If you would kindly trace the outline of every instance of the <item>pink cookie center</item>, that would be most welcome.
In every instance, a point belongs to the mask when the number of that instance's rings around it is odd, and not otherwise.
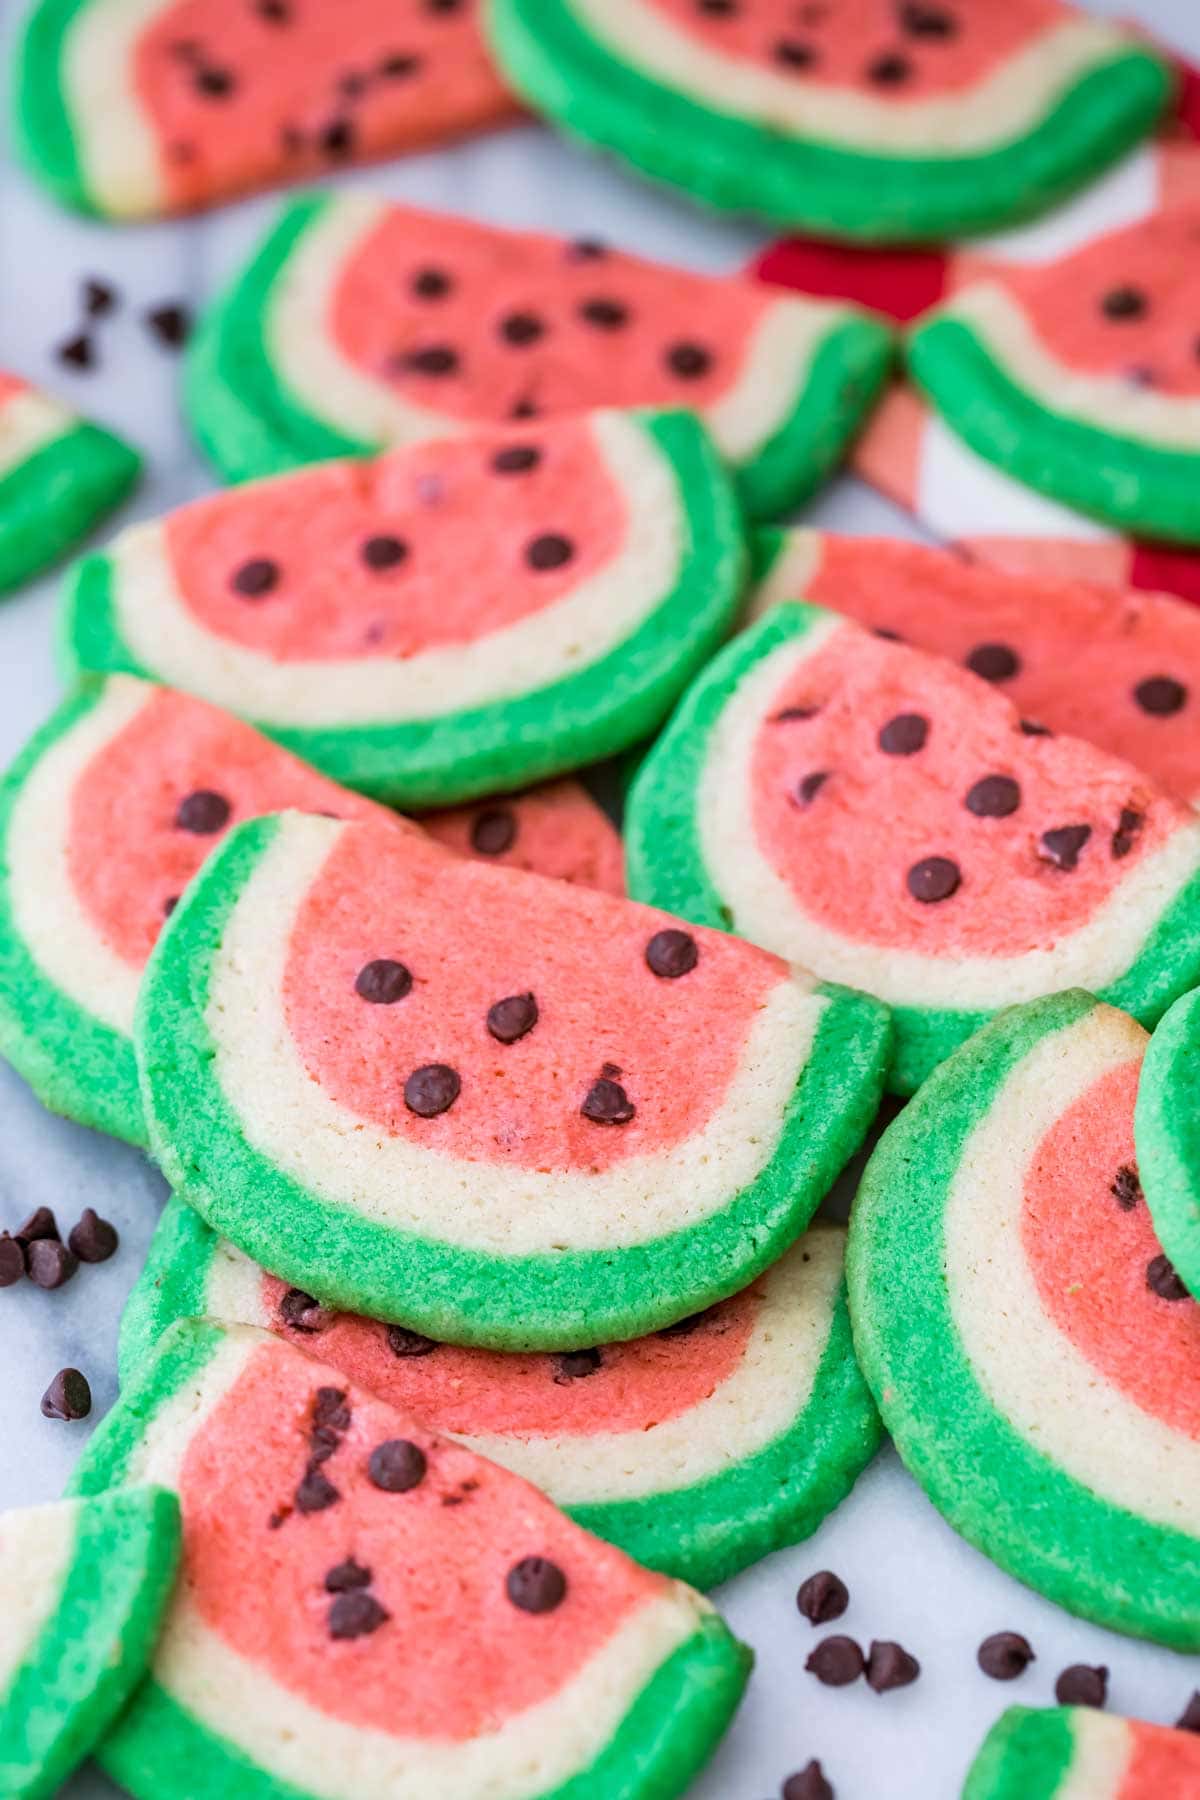
[[[1131,1719],[1126,1726],[1132,1742],[1132,1752],[1115,1800],[1167,1800],[1171,1796],[1185,1800],[1187,1795],[1200,1791],[1200,1739],[1194,1734],[1167,1729]]]
[[[614,825],[579,782],[564,779],[514,796],[423,816],[421,826],[447,847],[480,860],[548,876],[616,895],[625,893],[622,840]]]

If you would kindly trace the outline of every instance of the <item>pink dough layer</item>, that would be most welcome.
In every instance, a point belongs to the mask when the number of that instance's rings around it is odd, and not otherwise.
[[[1096,1370],[1143,1410],[1187,1437],[1200,1440],[1200,1305],[1161,1298],[1148,1285],[1147,1266],[1161,1253],[1144,1200],[1122,1204],[1114,1185],[1126,1196],[1136,1164],[1133,1119],[1141,1059],[1106,1073],[1061,1116],[1039,1144],[1025,1176],[1022,1207],[1022,1243],[1047,1315]]]
[[[292,1502],[309,1460],[317,1394],[337,1373],[269,1344],[255,1352],[189,1443],[179,1479],[184,1523],[184,1583],[202,1619],[233,1651],[335,1720],[400,1736],[463,1741],[554,1694],[639,1606],[668,1586],[574,1526],[534,1489],[357,1390],[345,1396],[351,1422],[319,1470],[341,1497],[321,1511],[301,1512]],[[391,1616],[378,1630],[352,1640],[330,1640],[325,1575],[351,1558],[372,1573],[371,1592]],[[529,1555],[549,1558],[566,1575],[566,1598],[552,1611],[536,1616],[515,1607],[506,1595],[506,1574]],[[367,1477],[369,1459],[377,1446],[400,1437],[418,1445],[429,1467],[421,1484],[403,1492],[382,1491]],[[464,1627],[450,1633],[435,1628],[451,1608]]]
[[[281,662],[339,658],[401,659],[433,647],[466,643],[550,606],[612,560],[626,538],[626,498],[608,473],[586,424],[566,422],[415,445],[368,462],[336,462],[253,486],[219,493],[169,514],[165,527],[172,570],[189,610],[210,632]],[[239,568],[268,562],[276,573],[268,590],[245,595],[234,583]],[[566,559],[534,567],[526,554],[536,538],[567,538]],[[499,451],[520,445],[537,451],[536,466],[505,474],[492,466]]]
[[[602,1170],[641,1154],[660,1152],[695,1133],[722,1103],[758,1009],[787,971],[784,963],[721,933],[690,928],[700,951],[697,966],[679,978],[659,978],[646,965],[650,937],[677,924],[666,915],[609,896],[464,862],[406,839],[393,845],[375,832],[343,831],[300,908],[291,937],[283,990],[288,1024],[309,1075],[334,1100],[390,1133],[442,1154],[538,1169]],[[404,1105],[404,1083],[413,1069],[446,1063],[458,1073],[462,1090],[449,1111],[420,1119]],[[355,991],[357,973],[377,958],[399,961],[412,973],[412,990],[395,1004],[366,1004]],[[538,1023],[515,1043],[497,1043],[486,1029],[488,1010],[505,998],[530,994],[536,999]],[[621,1126],[594,1124],[580,1110],[594,1082],[620,1081],[637,1114]]]
[[[20,377],[0,370],[0,406],[14,397],[29,390],[29,384]]]
[[[497,800],[423,816],[421,826],[447,848],[482,861],[551,877],[619,896],[625,892],[623,848],[619,832],[581,783],[567,778]],[[503,841],[511,823],[512,839],[502,851],[486,847]]]
[[[1200,1793],[1200,1736],[1131,1719],[1126,1725],[1133,1747],[1115,1800],[1185,1800],[1186,1796]]]
[[[1054,941],[1090,919],[1119,881],[1192,815],[1155,792],[1136,770],[1074,739],[1026,736],[1008,702],[983,681],[942,661],[847,626],[791,672],[773,696],[758,732],[752,760],[753,814],[758,843],[808,915],[858,942],[943,956],[1011,956]],[[916,900],[906,886],[909,868],[931,857],[952,859],[962,873],[958,892],[935,906]],[[1009,816],[978,816],[965,804],[969,789],[995,775],[1017,780],[1021,803]],[[1042,833],[1088,823],[1093,833],[1069,871],[1038,854]],[[910,713],[928,721],[927,741],[917,754],[887,754],[877,740],[890,720]],[[1109,844],[1127,810],[1142,821],[1124,855],[1114,856]],[[810,799],[804,799],[801,784],[817,774],[824,778]],[[812,716],[780,718],[796,708]]]

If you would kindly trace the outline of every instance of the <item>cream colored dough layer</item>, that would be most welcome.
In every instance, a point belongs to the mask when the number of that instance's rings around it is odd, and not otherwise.
[[[771,130],[853,151],[950,157],[996,149],[1032,130],[1054,106],[1062,93],[1100,62],[1129,47],[1129,35],[1116,26],[1094,19],[1065,20],[1004,60],[981,82],[963,91],[920,102],[890,102],[867,96],[860,89],[780,74],[762,65],[722,56],[644,0],[571,0],[571,11],[618,60],[713,111],[745,119]]]
[[[76,1543],[80,1505],[79,1501],[63,1501],[0,1515],[0,1590],[5,1596],[0,1611],[0,1705],[16,1673],[29,1656],[40,1633],[57,1608]]]
[[[282,1003],[283,981],[295,918],[341,831],[329,822],[289,813],[239,895],[214,960],[205,1020],[215,1046],[214,1072],[231,1111],[253,1150],[330,1205],[353,1211],[382,1226],[501,1257],[557,1250],[614,1250],[701,1224],[758,1176],[777,1146],[787,1105],[811,1049],[824,1001],[801,971],[779,979],[759,1010],[722,1103],[700,1131],[661,1154],[635,1157],[593,1174],[487,1165],[442,1154],[366,1123],[323,1091],[306,1070],[287,1025]]]
[[[60,77],[86,189],[93,203],[103,212],[122,218],[144,217],[161,209],[165,194],[158,148],[152,125],[144,113],[132,77],[138,40],[164,9],[164,0],[89,0],[78,11],[64,39]]]
[[[13,804],[4,849],[9,871],[10,899],[15,926],[31,957],[50,982],[85,1011],[122,1035],[130,1036],[141,971],[110,947],[81,903],[70,874],[71,805],[77,786],[87,768],[155,696],[156,688],[133,677],[120,675],[107,678],[103,696],[72,728],[50,746],[27,777]]]
[[[783,602],[808,599],[808,586],[819,572],[823,556],[820,532],[809,528],[793,528],[786,531],[782,547],[764,578],[752,590],[742,622],[745,626],[758,619],[773,605]]]
[[[1116,1717],[1108,1717],[1093,1708],[1078,1708],[1072,1712],[1070,1726],[1074,1749],[1069,1770],[1054,1792],[1053,1800],[1120,1800],[1121,1792],[1133,1748],[1132,1738],[1126,1720]]]
[[[555,603],[466,643],[439,644],[408,656],[283,662],[211,633],[192,613],[174,577],[162,524],[137,525],[116,539],[109,551],[114,572],[112,588],[121,634],[140,663],[165,681],[270,728],[322,729],[426,720],[497,703],[552,685],[590,667],[631,636],[668,597],[678,581],[687,539],[685,504],[674,470],[646,432],[623,413],[592,414],[589,426],[608,475],[627,497],[629,516],[625,542],[617,557]]]
[[[1014,1070],[967,1141],[945,1207],[943,1234],[948,1300],[956,1331],[978,1382],[995,1406],[1029,1445],[1102,1499],[1165,1528],[1200,1537],[1200,1445],[1142,1410],[1094,1367],[1046,1314],[1022,1246],[1021,1225],[1024,1180],[1039,1143],[1059,1118],[1102,1076],[1141,1057],[1149,1037],[1136,1023],[1110,1007],[1099,1006],[1077,1023],[1044,1036]]]
[[[707,873],[732,913],[737,933],[829,980],[864,989],[892,1004],[957,1010],[992,1009],[1077,985],[1093,991],[1111,984],[1133,964],[1165,909],[1200,866],[1200,824],[1182,826],[1156,851],[1144,857],[1083,926],[1053,944],[1008,957],[938,956],[854,941],[804,913],[798,896],[763,854],[754,830],[751,775],[754,747],[764,719],[789,670],[814,653],[840,625],[835,620],[777,648],[751,669],[721,713],[713,730],[696,802],[697,826]]]
[[[0,476],[9,473],[46,445],[70,430],[78,421],[67,408],[34,389],[22,389],[13,393],[0,409]]]

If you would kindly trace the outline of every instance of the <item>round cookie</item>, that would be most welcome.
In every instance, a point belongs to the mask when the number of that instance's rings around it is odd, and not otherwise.
[[[863,987],[893,1008],[897,1043],[888,1081],[897,1093],[912,1092],[949,1053],[1002,1006],[1081,983],[1151,1024],[1200,974],[1200,821],[1136,769],[1084,743],[1023,725],[997,678],[1008,665],[997,645],[978,663],[991,681],[812,606],[782,604],[726,648],[694,683],[633,784],[624,830],[630,894],[702,924],[728,928],[829,979]]]
[[[744,0],[733,6],[688,0],[490,0],[490,35],[502,67],[524,98],[570,131],[612,150],[651,175],[683,188],[707,203],[837,238],[902,243],[994,230],[1043,211],[1088,181],[1150,130],[1171,95],[1171,77],[1163,62],[1128,30],[1051,0],[960,6],[933,0],[846,0],[800,9],[784,0]]]
[[[112,434],[78,418],[65,407],[16,376],[0,371],[0,594],[13,589],[56,561],[123,500],[134,484],[141,467],[141,457]]]
[[[978,275],[915,327],[908,344],[908,369],[948,425],[979,456],[1044,496],[1116,527],[1183,544],[1200,544],[1200,362],[1196,355],[1195,321],[1200,293],[1194,246],[1200,227],[1200,200],[1190,200],[1109,232],[1048,263],[983,265]]]
[[[880,1443],[877,1415],[854,1359],[842,1279],[843,1231],[817,1224],[744,1292],[655,1336],[558,1355],[525,1355],[457,1348],[358,1315],[333,1313],[265,1272],[212,1232],[188,1206],[172,1198],[157,1229],[151,1253],[121,1322],[121,1367],[127,1380],[174,1320],[194,1315],[266,1328],[340,1370],[350,1381],[528,1479],[581,1524],[647,1566],[708,1589],[773,1549],[808,1536],[849,1490]]]
[[[1157,1235],[1180,1281],[1200,1298],[1200,988],[1181,997],[1166,1014],[1151,1040],[1139,1089],[1135,1126],[1143,1188]]]
[[[0,1791],[7,1800],[50,1800],[107,1733],[145,1673],[174,1583],[180,1548],[179,1508],[174,1495],[159,1487],[134,1486],[90,1499],[72,1499],[0,1514],[0,1737]]]
[[[564,778],[518,794],[496,797],[479,804],[422,816],[421,827],[445,847],[481,861],[551,877],[617,895],[625,893],[623,847],[619,831],[581,782]]]
[[[343,192],[294,202],[194,337],[187,366],[186,407],[200,442],[227,478],[238,480],[484,424],[543,419],[589,406],[687,407],[698,413],[736,477],[742,501],[755,516],[774,517],[804,499],[837,464],[877,394],[891,357],[891,329],[853,306],[801,299],[735,276],[710,276],[648,262],[585,238],[572,242],[392,205],[366,193]]]
[[[1158,784],[1195,807],[1200,801],[1200,611],[1171,597],[1050,576],[1020,576],[965,561],[950,553],[899,539],[846,537],[806,529],[762,530],[755,535],[755,582],[746,616],[753,620],[778,601],[803,599],[844,612],[866,626],[967,666],[994,667],[996,684],[1027,720],[1084,738],[1138,766]]]
[[[988,1734],[967,1777],[962,1800],[1076,1800],[1187,1800],[1193,1800],[1200,1787],[1200,1737],[1193,1733],[1106,1714],[1093,1707],[1034,1709],[1014,1706],[1006,1711]]]
[[[734,619],[743,577],[745,548],[736,500],[705,432],[688,413],[631,414],[610,411],[412,445],[367,464],[347,460],[211,496],[125,532],[79,567],[66,599],[63,640],[76,668],[133,671],[183,688],[244,717],[332,778],[403,807],[442,807],[558,774],[617,751],[651,731]]]
[[[63,204],[113,219],[138,219],[191,211],[266,185],[434,144],[504,120],[516,111],[482,43],[476,0],[394,6],[383,0],[339,0],[335,8],[279,0],[138,0],[36,0],[17,50],[14,124],[25,163]]]
[[[852,1215],[847,1265],[854,1336],[862,1367],[906,1466],[953,1527],[999,1565],[1053,1601],[1102,1625],[1194,1653],[1200,1645],[1200,1308],[1179,1288],[1160,1250],[1139,1185],[1133,1128],[1136,1090],[1148,1036],[1133,1020],[1076,989],[1006,1011],[941,1067],[885,1134],[864,1175]]]
[[[153,1151],[172,1185],[220,1232],[266,1268],[331,1304],[402,1322],[438,1339],[499,1349],[566,1351],[659,1329],[743,1288],[794,1240],[863,1136],[875,1110],[891,1041],[886,1010],[864,996],[828,987],[726,934],[684,930],[673,920],[609,895],[449,857],[432,844],[368,827],[290,814],[242,825],[208,863],[170,919],[142,984],[135,1035]]]
[[[147,1141],[131,1039],[140,976],[164,920],[214,845],[237,820],[289,806],[402,826],[394,816],[327,780],[243,723],[194,698],[124,675],[86,678],[28,743],[0,784],[0,1050],[51,1110],[134,1143]]]
[[[103,1768],[137,1800],[184,1792],[245,1800],[451,1800],[484,1792],[498,1800],[569,1800],[587,1794],[672,1800],[706,1759],[737,1706],[752,1659],[699,1594],[639,1567],[571,1522],[530,1485],[347,1383],[339,1372],[256,1330],[180,1323],[90,1444],[79,1479],[85,1489],[106,1487],[134,1470],[155,1472],[179,1491],[186,1569],[148,1678],[99,1754]]]

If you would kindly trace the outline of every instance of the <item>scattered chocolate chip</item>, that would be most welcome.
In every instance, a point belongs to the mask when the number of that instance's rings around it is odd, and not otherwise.
[[[295,1507],[301,1514],[308,1515],[326,1509],[340,1500],[340,1492],[319,1468],[309,1468],[295,1491]]]
[[[1147,297],[1143,291],[1131,285],[1120,285],[1106,291],[1100,301],[1101,312],[1110,320],[1119,321],[1135,320],[1143,316],[1148,306]]]
[[[541,452],[534,446],[512,445],[504,448],[496,452],[492,460],[492,468],[495,472],[505,474],[527,472],[537,467],[541,460]]]
[[[781,1792],[782,1800],[834,1800],[834,1789],[824,1774],[820,1760],[813,1759],[801,1770],[789,1776],[782,1785]]]
[[[252,558],[240,565],[233,573],[230,579],[230,586],[239,595],[249,598],[258,598],[272,591],[279,583],[281,572],[279,566],[274,560],[267,558]]]
[[[1066,1668],[1059,1676],[1055,1685],[1055,1696],[1059,1704],[1103,1708],[1107,1697],[1108,1669],[1104,1666],[1091,1666],[1079,1664]]]
[[[436,376],[445,376],[457,372],[459,365],[458,352],[450,345],[430,345],[409,352],[403,359],[403,367],[417,374]]]
[[[796,797],[800,804],[806,806],[810,804],[829,778],[830,770],[809,771],[797,784]]]
[[[355,1558],[351,1557],[329,1570],[324,1579],[325,1590],[330,1593],[342,1593],[368,1587],[372,1579],[371,1571],[357,1563]]]
[[[303,1333],[313,1334],[324,1330],[332,1321],[334,1314],[323,1306],[310,1294],[297,1288],[290,1288],[280,1301],[278,1309],[281,1321],[286,1325]]]
[[[60,1234],[53,1210],[45,1206],[39,1206],[17,1229],[13,1236],[27,1247],[36,1240],[45,1239],[59,1240]]]
[[[176,350],[186,344],[191,332],[191,317],[187,308],[177,303],[163,303],[148,309],[144,315],[145,324],[166,348]]]
[[[92,1403],[90,1386],[85,1376],[75,1368],[63,1368],[55,1376],[41,1399],[41,1414],[48,1419],[75,1421],[85,1418],[90,1414]]]
[[[920,1665],[916,1658],[895,1641],[872,1641],[866,1664],[866,1680],[874,1692],[881,1693],[911,1684],[920,1675]]]
[[[912,66],[908,59],[898,52],[885,52],[872,60],[867,66],[866,75],[869,80],[881,86],[897,86],[907,81],[913,73]]]
[[[991,682],[1002,682],[1010,679],[1019,673],[1021,666],[1020,658],[1009,646],[999,643],[984,643],[973,648],[967,656],[965,666],[979,677]]]
[[[798,1589],[796,1600],[798,1610],[814,1625],[829,1623],[843,1615],[849,1603],[849,1592],[844,1582],[832,1571],[822,1570],[808,1577]]]
[[[393,1354],[401,1358],[422,1357],[431,1353],[437,1348],[436,1341],[414,1330],[394,1324],[387,1327],[386,1334],[388,1345]]]
[[[330,1638],[341,1641],[352,1640],[373,1633],[389,1620],[390,1614],[374,1596],[362,1589],[339,1593],[329,1608],[328,1625]]]
[[[10,1287],[22,1279],[26,1273],[25,1251],[19,1241],[11,1236],[7,1231],[0,1234],[0,1288]]]
[[[93,341],[87,333],[80,333],[60,343],[55,353],[59,361],[71,367],[81,370],[91,369],[95,363],[95,353]]]
[[[823,1685],[844,1686],[856,1681],[864,1673],[865,1661],[860,1646],[848,1636],[832,1636],[821,1641],[810,1654],[805,1664],[806,1670],[813,1673]]]
[[[558,533],[545,533],[531,540],[526,547],[525,560],[531,568],[537,571],[547,571],[559,568],[570,562],[574,555],[574,546],[570,538]]]
[[[535,997],[530,991],[523,994],[510,996],[495,1003],[488,1011],[486,1022],[489,1034],[498,1041],[505,1044],[512,1044],[525,1037],[536,1025],[538,1018],[538,1009]]]
[[[410,1440],[397,1438],[383,1442],[372,1451],[368,1464],[369,1479],[376,1488],[389,1493],[403,1493],[415,1488],[424,1480],[427,1470],[427,1458],[418,1445]]]
[[[1110,1189],[1122,1210],[1128,1211],[1133,1210],[1143,1197],[1140,1179],[1136,1167],[1126,1164],[1119,1168]]]
[[[218,67],[205,65],[196,69],[193,76],[193,83],[197,92],[207,98],[224,99],[232,93],[236,84],[232,72]]]
[[[601,330],[612,331],[623,328],[629,321],[629,310],[624,303],[606,297],[592,297],[582,302],[579,307],[579,316],[587,323]]]
[[[545,334],[545,324],[539,316],[527,311],[513,311],[500,320],[499,332],[504,341],[515,347],[524,347],[536,342]]]
[[[1122,808],[1118,825],[1112,836],[1110,846],[1112,856],[1116,859],[1124,858],[1131,850],[1144,825],[1144,816],[1140,811],[1130,808]]]
[[[213,835],[223,830],[230,820],[232,808],[229,801],[222,795],[212,790],[197,790],[183,797],[176,811],[174,823],[177,828],[198,835]]]
[[[1145,678],[1134,689],[1134,698],[1138,706],[1149,715],[1157,717],[1169,717],[1184,708],[1188,698],[1188,689],[1175,678],[1161,675]]]
[[[810,68],[817,59],[814,47],[806,43],[793,39],[781,39],[774,44],[772,53],[774,60],[782,66],[791,70],[800,70]]]
[[[702,345],[686,340],[671,345],[666,352],[666,359],[669,370],[674,374],[685,379],[697,379],[708,373],[712,360],[711,353]]]
[[[359,997],[372,1004],[391,1005],[406,997],[412,989],[413,979],[410,970],[402,963],[394,959],[380,958],[373,960],[362,967],[356,977],[355,990]]]
[[[1077,867],[1080,855],[1092,835],[1092,827],[1082,824],[1051,829],[1042,834],[1039,846],[1039,858],[1061,870],[1070,871]]]
[[[410,1111],[423,1118],[432,1118],[444,1113],[456,1102],[461,1090],[461,1080],[456,1071],[447,1065],[435,1063],[420,1067],[407,1077],[404,1088],[404,1102]]]
[[[695,938],[690,932],[677,928],[666,928],[655,933],[648,942],[644,953],[647,966],[656,977],[673,980],[683,977],[696,968],[699,958],[699,950]]]
[[[592,1122],[603,1125],[622,1125],[634,1119],[636,1109],[620,1082],[607,1078],[602,1078],[594,1083],[587,1093],[581,1108],[582,1115]]]
[[[1175,1729],[1196,1733],[1200,1733],[1200,1689],[1193,1693],[1184,1710],[1175,1724]]]
[[[480,855],[495,856],[503,854],[511,848],[517,837],[517,822],[515,814],[509,808],[492,808],[477,815],[472,823],[470,837],[472,849]]]
[[[564,1353],[558,1356],[556,1373],[553,1379],[557,1385],[565,1385],[576,1380],[586,1378],[599,1371],[602,1366],[602,1355],[597,1347]]]
[[[369,538],[362,544],[360,553],[363,562],[368,569],[377,572],[393,569],[405,560],[409,553],[408,545],[401,539],[392,535],[380,534]]]
[[[945,40],[957,35],[958,22],[954,15],[941,6],[926,4],[924,0],[907,0],[898,7],[899,23],[909,35],[919,38]]]
[[[101,1263],[112,1257],[118,1247],[119,1239],[114,1227],[89,1207],[84,1210],[78,1222],[69,1233],[68,1244],[71,1251],[80,1262],[91,1264]]]
[[[965,798],[965,806],[973,815],[983,818],[1006,818],[1019,809],[1021,801],[1021,791],[1016,779],[1002,775],[994,775],[982,778],[971,786]]]
[[[82,283],[82,297],[84,312],[89,318],[99,318],[111,314],[117,307],[119,300],[118,292],[110,283],[97,278],[86,278]]]
[[[1040,722],[1028,719],[1020,719],[1019,724],[1019,730],[1023,735],[1037,737],[1050,737],[1054,735],[1051,729]]]
[[[1149,1289],[1158,1297],[1167,1301],[1174,1302],[1191,1298],[1189,1290],[1178,1275],[1171,1261],[1162,1253],[1150,1260],[1146,1270],[1146,1282]]]
[[[957,891],[961,883],[961,873],[957,864],[949,858],[934,856],[923,859],[911,867],[907,876],[907,888],[913,898],[924,904],[938,903],[952,897]]]
[[[880,750],[889,755],[907,756],[920,752],[928,739],[929,721],[920,714],[906,713],[892,717],[880,730],[877,741]]]
[[[1030,1662],[1036,1660],[1034,1651],[1026,1638],[1019,1633],[1003,1631],[988,1637],[981,1643],[977,1652],[977,1661],[981,1670],[993,1680],[1007,1681],[1020,1677]]]
[[[26,1247],[26,1259],[29,1278],[36,1286],[48,1290],[58,1289],[74,1276],[78,1267],[77,1259],[68,1247],[57,1239],[38,1238]]]
[[[506,1591],[510,1602],[520,1610],[533,1614],[544,1614],[555,1609],[562,1603],[567,1591],[567,1582],[563,1571],[552,1561],[536,1555],[524,1558],[512,1566],[506,1578]]]

